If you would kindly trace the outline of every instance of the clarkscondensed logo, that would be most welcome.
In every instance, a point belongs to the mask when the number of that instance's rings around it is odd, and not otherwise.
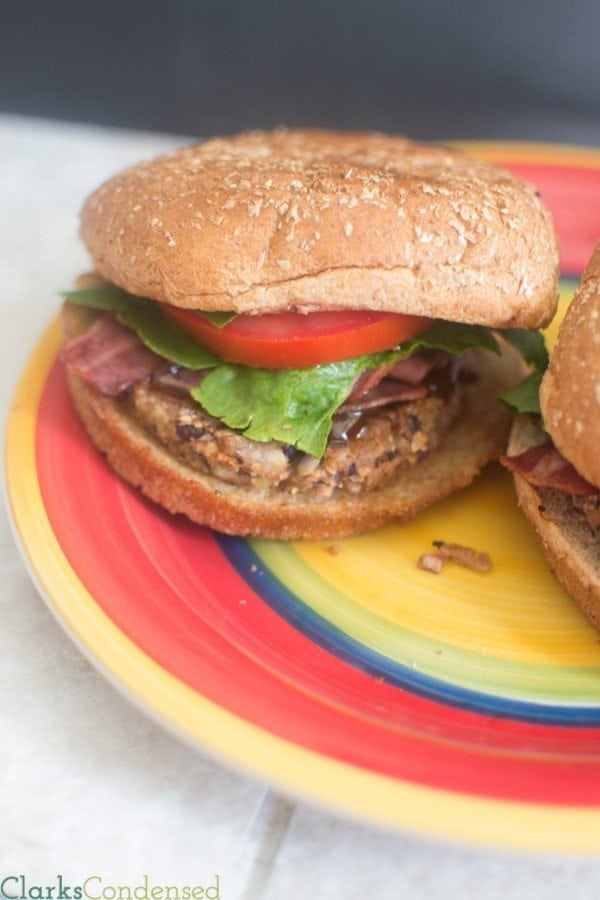
[[[202,884],[179,885],[152,884],[146,874],[137,884],[115,884],[106,882],[101,875],[95,874],[86,877],[78,884],[69,884],[61,874],[57,875],[53,883],[43,885],[30,883],[24,874],[4,876],[0,884],[0,895],[8,900],[221,900],[219,875],[214,875],[209,881]]]

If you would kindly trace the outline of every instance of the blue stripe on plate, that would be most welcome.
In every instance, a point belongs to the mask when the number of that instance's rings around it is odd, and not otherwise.
[[[346,634],[306,605],[273,574],[244,539],[217,534],[218,542],[227,559],[240,575],[264,601],[286,621],[312,641],[345,662],[372,675],[384,678],[387,682],[436,702],[491,716],[496,716],[539,724],[561,725],[586,727],[600,725],[600,706],[569,705],[565,706],[527,701],[487,694],[444,682],[392,660],[365,646]]]

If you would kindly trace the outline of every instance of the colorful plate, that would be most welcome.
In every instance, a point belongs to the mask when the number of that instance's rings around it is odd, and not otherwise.
[[[338,542],[286,544],[226,538],[164,513],[118,480],[88,443],[70,408],[57,355],[60,328],[55,323],[40,341],[17,390],[8,424],[6,466],[10,504],[18,538],[38,585],[63,624],[96,662],[149,711],[193,742],[289,791],[370,820],[434,835],[509,846],[580,851],[600,851],[600,638],[552,577],[535,540],[515,505],[509,475],[491,466],[477,483],[405,525],[392,525],[370,535]],[[554,213],[560,235],[565,275],[574,276],[582,269],[600,232],[600,151],[530,145],[475,144],[470,151],[512,168],[536,184]],[[414,563],[437,537],[490,551],[495,569],[487,576],[450,566],[438,577],[419,571]]]

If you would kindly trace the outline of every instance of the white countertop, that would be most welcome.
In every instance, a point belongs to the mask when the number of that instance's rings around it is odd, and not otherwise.
[[[51,616],[25,570],[3,511],[0,515],[0,599],[3,627],[0,679],[3,739],[0,754],[0,877],[24,874],[29,884],[53,885],[58,873],[71,885],[90,875],[100,875],[105,884],[139,885],[146,874],[151,884],[210,885],[219,873],[221,900],[274,900],[312,898],[327,900],[399,900],[403,898],[505,900],[600,897],[600,861],[524,856],[438,844],[407,835],[385,833],[285,799],[181,743],[125,700],[81,655]],[[0,116],[0,237],[1,305],[0,402],[5,416],[16,380],[38,336],[59,307],[56,293],[90,265],[77,236],[77,215],[83,197],[117,169],[179,143],[173,137]]]

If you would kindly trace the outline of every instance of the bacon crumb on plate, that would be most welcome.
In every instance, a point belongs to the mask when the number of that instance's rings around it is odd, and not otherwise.
[[[436,553],[428,553],[421,556],[417,564],[420,569],[438,574],[442,571],[445,562],[449,560],[478,572],[489,572],[492,568],[492,562],[490,557],[487,553],[457,544],[449,543],[440,540],[436,540],[432,542],[437,551]]]
[[[419,559],[417,564],[419,568],[437,574],[441,573],[445,560],[445,558],[439,554],[429,553],[421,556]]]

